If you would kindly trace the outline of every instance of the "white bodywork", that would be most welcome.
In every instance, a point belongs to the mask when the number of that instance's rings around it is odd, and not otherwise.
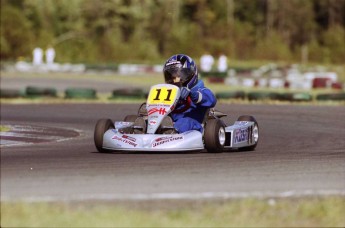
[[[133,122],[116,121],[114,124],[115,129],[110,129],[105,132],[103,136],[103,143],[102,147],[105,149],[124,151],[180,151],[203,150],[204,148],[203,134],[198,131],[193,130],[179,134],[155,134],[162,121],[169,113],[173,111],[180,96],[180,89],[174,85],[166,84],[160,84],[151,87],[149,95],[146,104],[146,109],[148,113],[147,118],[147,129],[145,134],[128,134],[122,133],[124,128],[129,128],[133,126]],[[225,129],[224,149],[247,147],[257,143],[258,137],[258,129],[253,122],[247,121],[236,121],[234,125],[226,126]]]
[[[180,134],[122,134],[116,129],[112,129],[107,131],[104,135],[103,148],[108,149],[114,150],[133,151],[179,151],[200,150],[204,149],[202,138],[202,134],[197,131],[190,131]]]
[[[258,138],[258,131],[257,126],[255,127],[254,123],[249,121],[236,121],[233,125],[227,126],[225,129],[227,141],[225,143],[224,148],[237,148],[246,147],[252,145],[257,142]]]

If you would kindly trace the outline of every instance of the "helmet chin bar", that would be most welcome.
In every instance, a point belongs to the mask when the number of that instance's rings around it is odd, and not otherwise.
[[[182,87],[182,83],[180,82],[176,83],[171,83],[174,85],[180,88]]]

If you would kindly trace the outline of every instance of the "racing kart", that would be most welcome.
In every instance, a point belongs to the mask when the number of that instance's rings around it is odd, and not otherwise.
[[[259,127],[257,122],[253,116],[240,116],[236,122],[232,125],[226,125],[221,118],[227,115],[214,109],[209,109],[202,124],[203,128],[203,132],[192,130],[182,133],[177,133],[173,126],[173,122],[169,115],[174,109],[180,97],[180,91],[179,87],[169,84],[159,84],[151,87],[146,102],[141,105],[136,115],[127,115],[123,121],[116,121],[114,122],[110,119],[101,119],[97,121],[94,132],[94,142],[98,152],[126,151],[145,151],[150,152],[161,151],[165,152],[180,151],[196,151],[205,149],[209,152],[221,152],[225,150],[235,149],[244,150],[254,150],[258,144],[259,134]]]

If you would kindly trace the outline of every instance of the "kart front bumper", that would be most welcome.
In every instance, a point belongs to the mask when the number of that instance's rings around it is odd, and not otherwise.
[[[202,138],[202,134],[198,131],[193,130],[179,134],[124,134],[120,133],[117,129],[111,129],[106,131],[103,137],[103,148],[106,149],[120,151],[148,151],[152,152],[157,151],[187,151],[200,150],[204,149],[204,146]]]

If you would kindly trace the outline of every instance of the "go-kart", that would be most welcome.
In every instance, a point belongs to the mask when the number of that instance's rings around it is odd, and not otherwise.
[[[258,144],[259,134],[259,127],[257,122],[253,116],[240,116],[236,122],[232,125],[226,125],[221,118],[227,115],[214,109],[209,109],[202,124],[203,128],[203,133],[196,130],[192,130],[182,133],[177,133],[173,126],[173,122],[169,115],[174,110],[176,105],[180,98],[180,91],[179,87],[169,84],[159,84],[151,87],[146,102],[141,105],[137,114],[126,116],[123,121],[116,121],[114,122],[110,119],[99,119],[95,127],[94,134],[94,142],[98,152],[124,151],[146,151],[150,152],[161,151],[165,152],[180,151],[194,151],[206,149],[209,152],[220,152],[231,149],[248,150],[254,150]]]

